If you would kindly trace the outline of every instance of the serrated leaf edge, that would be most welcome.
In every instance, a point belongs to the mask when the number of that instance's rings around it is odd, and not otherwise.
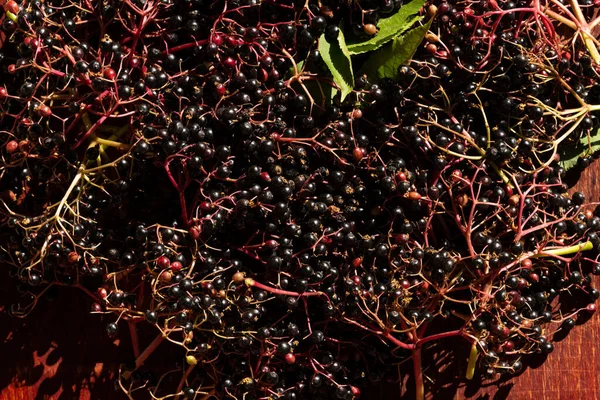
[[[348,44],[348,49],[351,55],[363,54],[369,52],[377,50],[387,43],[408,30],[421,18],[418,14],[421,7],[425,4],[425,0],[414,0],[402,6],[397,13],[385,18],[380,19],[380,24],[384,21],[394,18],[399,14],[408,12],[405,17],[405,22],[400,24],[397,30],[390,33],[382,37],[381,32],[373,37],[361,42]]]
[[[394,42],[385,44],[390,49],[384,48],[380,49],[375,52],[363,67],[362,72],[367,74],[372,79],[376,77],[381,78],[387,77],[390,78],[396,78],[396,76],[388,76],[381,73],[380,69],[386,65],[392,59],[390,54],[393,50]],[[427,23],[414,28],[395,38],[394,41],[404,41],[406,37],[417,31],[422,30],[422,36],[418,45],[413,50],[410,56],[402,63],[405,63],[411,59],[421,43],[433,20],[429,20]],[[384,61],[377,63],[377,59],[383,59]]]
[[[379,49],[393,40],[402,35],[410,29],[421,17],[417,15],[412,17],[404,29],[400,30],[395,34],[388,37],[377,44],[371,46],[375,47],[370,47],[366,49],[362,49],[363,43],[353,45],[348,47],[348,49],[351,55],[356,55],[368,53]]]
[[[319,50],[324,61],[331,73],[334,81],[340,88],[341,96],[341,101],[343,101],[347,95],[352,92],[354,84],[354,72],[353,72],[351,56],[346,46],[343,30],[341,28],[336,42],[339,48],[348,61],[351,81],[349,82],[344,78],[343,74],[339,73],[339,69],[334,66],[334,63],[329,54],[322,51],[322,43],[326,43],[330,46],[332,46],[331,42],[327,41],[324,34],[319,38]],[[337,73],[343,81],[344,85],[337,81],[335,76]],[[336,73],[333,72],[335,68]]]

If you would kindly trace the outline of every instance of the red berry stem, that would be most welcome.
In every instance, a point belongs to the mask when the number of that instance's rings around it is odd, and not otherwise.
[[[139,357],[140,353],[139,339],[137,331],[136,323],[132,320],[131,319],[127,321],[130,334],[131,338],[134,355],[136,359]]]
[[[100,127],[110,115],[111,116],[119,106],[121,104],[117,101],[110,110],[97,121],[72,147],[72,149],[76,149]]]
[[[165,50],[160,54],[166,55],[171,54],[177,53],[176,52],[191,48],[197,47],[198,46],[205,45],[210,42],[207,38],[206,40],[201,40],[193,42],[191,42],[183,44],[169,48]]]
[[[413,361],[413,369],[415,377],[414,376],[415,382],[416,396],[416,400],[424,400],[425,396],[425,392],[423,378],[422,363],[422,359],[421,354],[422,350],[421,346],[417,346],[413,351],[412,359]]]
[[[326,293],[320,292],[307,292],[301,293],[284,290],[271,287],[258,282],[250,278],[246,278],[244,282],[248,286],[252,286],[266,291],[277,295],[288,296],[301,297],[322,296],[327,297]]]
[[[136,358],[135,363],[135,369],[132,371],[127,371],[123,373],[123,378],[128,380],[134,370],[142,366],[147,359],[156,349],[162,342],[165,338],[163,334],[159,334],[141,354]]]

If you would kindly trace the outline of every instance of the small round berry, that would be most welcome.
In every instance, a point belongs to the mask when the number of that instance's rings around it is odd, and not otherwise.
[[[527,259],[522,260],[521,265],[524,269],[530,269],[532,266],[533,265],[531,259],[527,258]]]
[[[285,361],[286,363],[292,365],[290,364],[295,364],[296,360],[296,358],[294,354],[293,353],[289,353],[285,355]]]
[[[127,85],[120,85],[118,89],[118,94],[120,98],[124,99],[128,99],[131,97],[132,93],[133,92],[131,87]]]
[[[115,338],[117,336],[118,332],[118,327],[116,323],[112,322],[106,326],[106,331],[107,335],[111,338]]]
[[[65,29],[66,30],[71,33],[72,33],[75,31],[76,27],[76,23],[71,19],[67,19],[63,21],[63,25]]]
[[[75,68],[76,72],[80,73],[84,73],[88,72],[89,68],[89,64],[86,62],[82,60],[80,60],[75,63]]]
[[[513,367],[512,367],[515,373],[519,373],[523,369],[523,365],[521,361],[518,360],[514,362]]]
[[[591,313],[593,313],[595,312],[597,308],[595,304],[593,303],[591,303],[586,306],[586,310]]]
[[[363,115],[363,113],[361,109],[357,108],[351,112],[351,115],[352,119],[361,119]]]
[[[52,114],[51,108],[46,105],[43,104],[38,107],[38,114],[43,117],[50,117]]]
[[[116,74],[117,75],[115,70],[111,68],[106,68],[103,73],[103,75],[106,79],[110,80],[114,80],[116,78]]]
[[[192,355],[188,355],[187,357],[186,355],[186,362],[190,365],[195,365],[199,362],[198,361],[196,357]]]
[[[160,256],[156,261],[157,266],[160,268],[165,269],[169,267],[171,263],[170,262],[169,258],[165,256]]]
[[[325,38],[329,41],[334,41],[338,38],[340,31],[339,27],[335,25],[330,25],[326,28],[325,33]]]
[[[325,18],[321,16],[316,16],[318,17],[313,18],[311,22],[311,28],[315,33],[319,35],[323,33],[327,26],[327,22]]]
[[[67,255],[67,259],[69,263],[73,264],[79,261],[80,260],[80,256],[77,252],[73,251]]]
[[[190,236],[193,240],[198,240],[200,237],[200,230],[198,227],[194,226],[190,227],[188,232]]]
[[[215,85],[215,92],[220,96],[224,96],[226,93],[226,86],[220,83],[219,83]]]
[[[359,161],[363,159],[365,155],[365,151],[363,148],[357,147],[353,149],[353,156],[356,161]]]
[[[192,398],[195,396],[196,392],[193,388],[189,387],[186,387],[182,389],[184,397],[187,398],[191,399]]]
[[[582,205],[585,201],[585,195],[581,192],[575,192],[572,197],[572,200],[573,204],[578,205]]]
[[[549,342],[545,342],[541,344],[540,348],[543,354],[550,354],[554,349],[554,345],[551,343]]]
[[[363,27],[364,32],[368,35],[370,36],[374,36],[377,32],[378,31],[376,26],[373,24],[365,24]]]
[[[141,65],[141,61],[140,58],[134,57],[130,60],[129,64],[131,68],[137,68]]]
[[[291,350],[291,346],[286,342],[280,342],[277,347],[277,351],[282,354],[286,354],[287,355]]]
[[[182,263],[178,261],[173,261],[170,266],[172,271],[175,272],[179,272],[183,267]]]
[[[236,64],[236,60],[235,59],[231,57],[227,57],[223,62],[224,65],[229,68],[235,68]]]
[[[152,323],[156,323],[158,320],[158,315],[156,311],[152,310],[147,310],[145,314],[145,317],[148,322]]]
[[[310,337],[311,341],[315,344],[320,344],[324,342],[325,341],[325,337],[322,331],[313,331]]]
[[[6,149],[9,154],[11,154],[18,150],[19,149],[19,145],[17,141],[13,140],[10,140],[6,145]]]
[[[563,321],[562,326],[565,330],[570,330],[575,327],[575,320],[571,318],[568,318]]]
[[[106,289],[105,288],[101,288],[96,292],[98,292],[98,296],[102,299],[106,299],[108,295],[108,293]]]
[[[9,0],[4,6],[5,11],[11,12],[12,13],[16,15],[19,14],[20,8],[20,7],[16,1],[12,0]]]
[[[92,60],[89,64],[89,71],[93,72],[91,73],[96,73],[100,72],[102,68],[102,64],[97,60]]]
[[[412,191],[407,194],[408,199],[412,200],[413,201],[417,201],[421,199],[421,194],[417,192],[413,191]]]
[[[232,277],[232,281],[236,283],[240,283],[240,282],[244,281],[245,277],[245,273],[240,271],[237,271]]]

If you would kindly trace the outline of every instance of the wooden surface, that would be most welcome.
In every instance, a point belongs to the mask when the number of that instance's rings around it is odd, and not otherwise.
[[[8,302],[16,297],[12,283],[3,273],[0,280],[0,400],[61,399],[86,399],[117,400],[127,398],[115,390],[112,380],[120,364],[131,360],[132,350],[125,331],[120,340],[110,341],[103,332],[108,320],[101,316],[93,317],[86,316],[92,302],[74,289],[64,289],[42,302],[27,319],[15,319],[6,314]],[[434,371],[425,371],[426,376],[433,377],[435,383],[427,386],[433,389],[433,399],[522,400],[530,399],[539,400],[589,400],[600,399],[600,318],[594,314],[586,323],[575,327],[565,339],[555,344],[555,351],[546,359],[532,358],[527,367],[519,376],[507,381],[483,384],[478,380],[468,383],[461,377],[454,376],[457,363],[464,366],[469,346],[456,346],[465,349],[449,356],[429,351],[429,357],[435,357],[438,363]],[[600,201],[600,183],[596,178],[600,169],[600,162],[595,162],[581,177],[573,190],[579,190],[585,193],[589,201]],[[366,394],[365,398],[399,399],[398,384],[391,384],[389,389]],[[412,384],[412,377],[406,376],[403,380],[409,388]],[[148,360],[160,364],[160,359]],[[404,398],[414,398],[410,392]]]

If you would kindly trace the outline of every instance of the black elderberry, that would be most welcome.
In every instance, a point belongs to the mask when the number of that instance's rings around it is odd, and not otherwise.
[[[80,60],[76,62],[74,67],[76,72],[81,73],[85,73],[88,71],[89,67],[88,63],[82,60]]]
[[[325,36],[328,41],[334,41],[338,38],[340,30],[338,26],[334,25],[328,25],[325,31]]]
[[[322,331],[313,331],[310,337],[311,342],[315,344],[320,344],[324,342],[325,338],[325,337]]]
[[[112,338],[116,337],[118,334],[118,327],[116,323],[112,322],[106,326],[106,332],[109,337]]]

